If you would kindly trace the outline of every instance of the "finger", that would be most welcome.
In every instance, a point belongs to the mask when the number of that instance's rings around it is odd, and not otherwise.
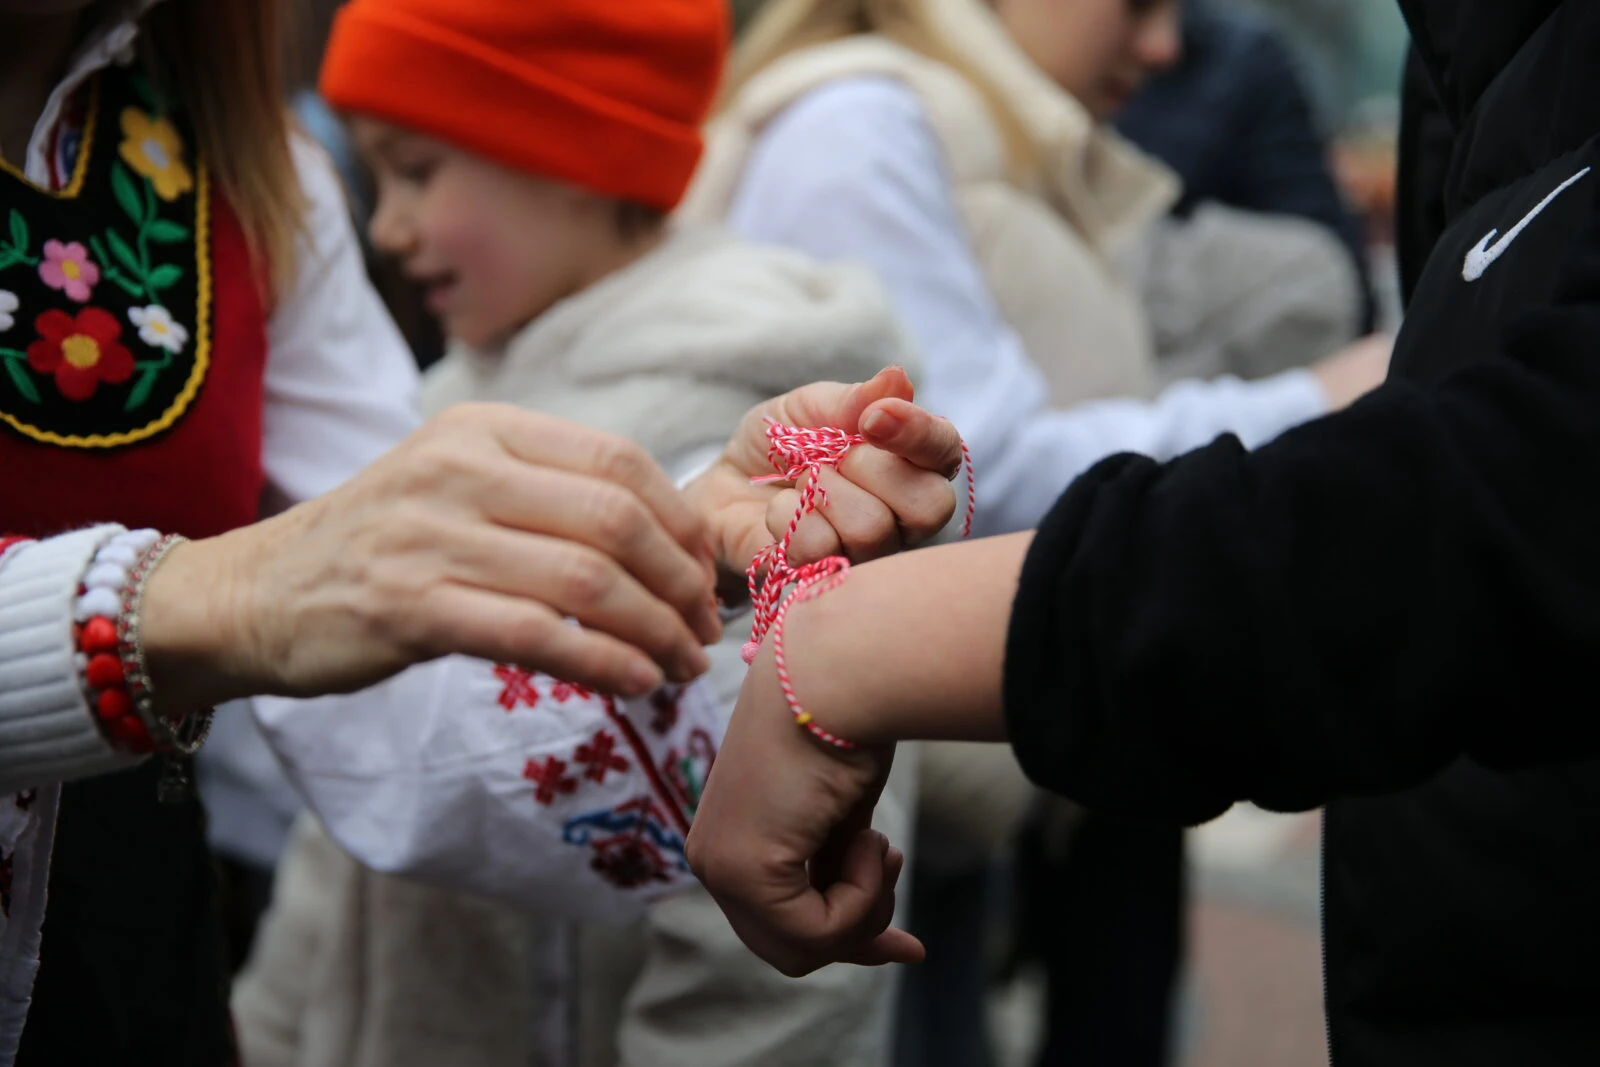
[[[712,567],[709,535],[703,520],[667,475],[642,447],[624,438],[547,416],[537,416],[508,405],[483,405],[496,413],[492,418],[495,437],[510,455],[524,462],[611,481],[635,494],[652,512],[674,540],[693,557]]]
[[[834,827],[808,866],[809,882],[815,889],[822,891],[848,877],[848,867],[862,838],[875,832],[870,828],[874,810],[870,805],[860,804],[852,808],[838,825]]]
[[[938,473],[919,467],[907,460],[876,447],[856,447],[847,454],[838,471],[841,476],[882,502],[891,511],[906,546],[912,546],[923,543],[937,535],[951,519],[956,509],[956,493],[948,480]]]
[[[792,391],[772,402],[768,413],[785,425],[800,427],[833,427],[851,433],[857,432],[863,414],[873,405],[886,400],[911,401],[915,391],[905,369],[891,366],[880,372],[867,382],[851,385],[835,383],[818,383]]]
[[[888,851],[885,862],[885,878],[890,889],[895,889],[903,872],[905,864],[905,855],[902,850],[891,845]]]
[[[710,667],[698,637],[686,626],[682,617],[655,596],[607,555],[575,541],[538,534],[512,532],[502,528],[466,527],[454,530],[447,540],[457,582],[494,593],[533,599],[591,629],[602,631],[638,649],[657,661],[673,681],[690,681]]]
[[[677,610],[703,645],[720,638],[721,625],[712,600],[712,575],[695,556],[683,548],[638,495],[614,482],[547,467],[507,466],[501,491],[485,504],[487,516],[499,524],[588,545],[616,561],[657,597]]]
[[[826,494],[822,506],[802,519],[790,544],[790,559],[796,566],[833,555],[843,554],[854,562],[862,562],[895,553],[902,547],[899,527],[894,512],[881,500],[835,471],[823,470],[818,482]],[[781,537],[783,529],[774,534]]]
[[[926,948],[920,940],[906,931],[890,927],[866,945],[840,961],[861,966],[881,966],[891,964],[917,964],[926,960]]]
[[[888,399],[877,403],[863,413],[859,431],[869,443],[901,457],[921,468],[953,478],[960,469],[963,458],[961,436],[952,424],[904,400]]]
[[[855,835],[846,851],[841,879],[823,892],[840,931],[833,957],[844,962],[871,958],[880,937],[886,932],[894,912],[895,895],[889,883],[887,861],[890,848],[887,838],[878,831],[867,829]]]
[[[628,697],[641,696],[661,686],[663,671],[635,647],[608,634],[571,625],[553,610],[538,601],[505,596],[463,586],[439,586],[417,605],[418,642],[435,655],[457,653],[504,663],[512,663],[602,691]]]

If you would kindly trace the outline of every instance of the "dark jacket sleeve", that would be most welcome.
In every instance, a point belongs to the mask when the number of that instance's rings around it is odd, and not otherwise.
[[[1394,381],[1343,413],[1301,427],[1252,454],[1229,438],[1166,465],[1127,455],[1103,462],[1069,489],[1042,526],[1022,574],[1008,641],[1005,688],[1010,738],[1033,779],[1097,809],[1192,823],[1214,817],[1240,799],[1283,810],[1308,809],[1340,795],[1389,793],[1420,782],[1463,754],[1498,769],[1575,758],[1600,751],[1594,692],[1600,645],[1600,232],[1591,232],[1567,265],[1557,300],[1511,324],[1498,355],[1429,388]]]

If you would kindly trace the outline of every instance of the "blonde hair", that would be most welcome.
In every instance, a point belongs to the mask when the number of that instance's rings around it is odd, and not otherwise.
[[[1012,180],[1025,185],[1038,168],[1039,148],[1021,117],[998,86],[971,61],[957,44],[947,41],[934,22],[926,0],[772,0],[762,8],[742,36],[731,61],[729,75],[722,91],[720,106],[726,107],[755,76],[778,60],[803,49],[859,35],[878,35],[956,71],[983,98],[998,126],[1007,155],[1007,170]]]
[[[143,21],[155,74],[176,94],[194,127],[198,154],[204,158],[216,184],[240,221],[270,299],[292,286],[295,263],[294,245],[305,223],[307,207],[290,149],[291,121],[286,102],[285,51],[288,9],[282,0],[167,0],[153,8]]]

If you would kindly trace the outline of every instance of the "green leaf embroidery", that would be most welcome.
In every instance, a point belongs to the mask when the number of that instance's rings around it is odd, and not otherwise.
[[[6,359],[4,363],[9,374],[18,391],[29,401],[36,404],[41,403],[41,397],[35,385],[19,363],[11,359]]]
[[[146,76],[141,72],[134,72],[129,79],[137,94],[148,110],[154,113],[159,113],[162,109],[162,104]]]
[[[143,274],[139,258],[133,250],[119,234],[112,230],[107,230],[107,236],[112,252],[130,272],[137,277]]]
[[[113,191],[118,202],[136,225],[142,225],[145,220],[144,206],[136,182],[125,165],[120,162],[113,165],[112,176]]]
[[[162,367],[158,365],[145,370],[130,393],[124,406],[125,412],[132,412],[145,403],[148,399],[154,385],[160,374]]]
[[[30,244],[30,232],[26,220],[18,210],[11,209],[9,223],[13,245],[17,253],[25,255]]]
[[[156,290],[169,288],[183,278],[184,274],[183,268],[170,264],[166,264],[156,267],[147,278],[147,284],[151,290]]]
[[[178,223],[164,219],[152,219],[145,231],[147,235],[151,240],[161,243],[178,243],[186,241],[190,235],[189,229]]]
[[[7,269],[22,261],[11,248],[0,248],[0,270]]]

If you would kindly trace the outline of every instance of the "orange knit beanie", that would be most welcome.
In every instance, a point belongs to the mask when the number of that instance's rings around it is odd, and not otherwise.
[[[413,128],[509,166],[668,212],[685,193],[703,147],[701,128],[712,106],[729,41],[728,0],[351,0],[337,16],[321,75],[321,92],[333,107]]]

